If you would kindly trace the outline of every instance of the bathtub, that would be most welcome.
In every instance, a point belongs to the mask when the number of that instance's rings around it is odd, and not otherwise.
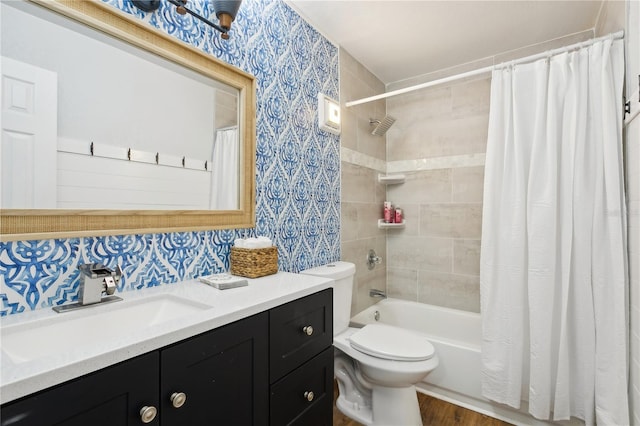
[[[436,350],[440,363],[436,369],[427,375],[423,382],[416,385],[418,391],[469,409],[518,425],[549,425],[554,423],[537,420],[528,414],[525,402],[519,411],[504,405],[493,403],[481,395],[481,314],[396,299],[387,298],[352,317],[350,326],[359,327],[376,322],[376,316],[379,322],[414,330],[426,335]],[[581,422],[564,422],[561,424],[584,424]]]

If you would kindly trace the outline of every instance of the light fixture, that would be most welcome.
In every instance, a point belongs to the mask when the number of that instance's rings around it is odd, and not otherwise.
[[[183,15],[187,13],[211,26],[218,31],[222,33],[221,37],[228,40],[229,36],[228,33],[239,9],[242,0],[213,0],[212,3],[214,11],[219,21],[219,25],[212,22],[190,9],[186,7],[187,0],[166,0],[170,3],[176,6],[176,10],[179,14]],[[161,0],[132,0],[133,5],[146,12],[152,12],[159,8]]]
[[[341,129],[340,106],[338,102],[319,92],[318,97],[318,111],[319,125],[320,129],[324,130],[337,135],[341,134]]]

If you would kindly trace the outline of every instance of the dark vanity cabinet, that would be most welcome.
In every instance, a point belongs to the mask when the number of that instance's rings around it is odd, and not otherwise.
[[[38,426],[53,425],[76,426],[120,426],[145,424],[167,426],[230,425],[331,425],[332,419],[333,367],[332,336],[332,289],[317,293],[120,363],[3,405],[0,409],[1,426]]]
[[[135,358],[13,402],[3,405],[0,409],[0,418],[2,426],[39,426],[49,425],[72,426],[111,426],[140,425],[140,410],[144,407],[157,407],[159,399],[158,373],[159,369],[159,353],[155,351]],[[160,424],[157,418],[151,424],[156,425]]]
[[[271,404],[270,425],[332,425],[333,385],[333,320],[332,289],[328,289],[275,308],[270,311],[269,325],[270,335],[270,400]]]

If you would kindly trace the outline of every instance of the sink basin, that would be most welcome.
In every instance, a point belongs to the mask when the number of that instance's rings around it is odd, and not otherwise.
[[[101,345],[107,340],[134,333],[184,316],[211,308],[211,306],[172,295],[158,295],[143,299],[120,302],[103,306],[97,305],[77,312],[60,314],[57,316],[1,328],[1,345],[3,353],[15,363],[22,363],[48,356],[63,353],[76,348]]]

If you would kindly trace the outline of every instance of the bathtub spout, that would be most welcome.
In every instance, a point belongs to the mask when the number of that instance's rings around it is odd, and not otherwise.
[[[379,298],[387,298],[386,292],[382,290],[376,289],[370,289],[369,295],[370,297]]]

